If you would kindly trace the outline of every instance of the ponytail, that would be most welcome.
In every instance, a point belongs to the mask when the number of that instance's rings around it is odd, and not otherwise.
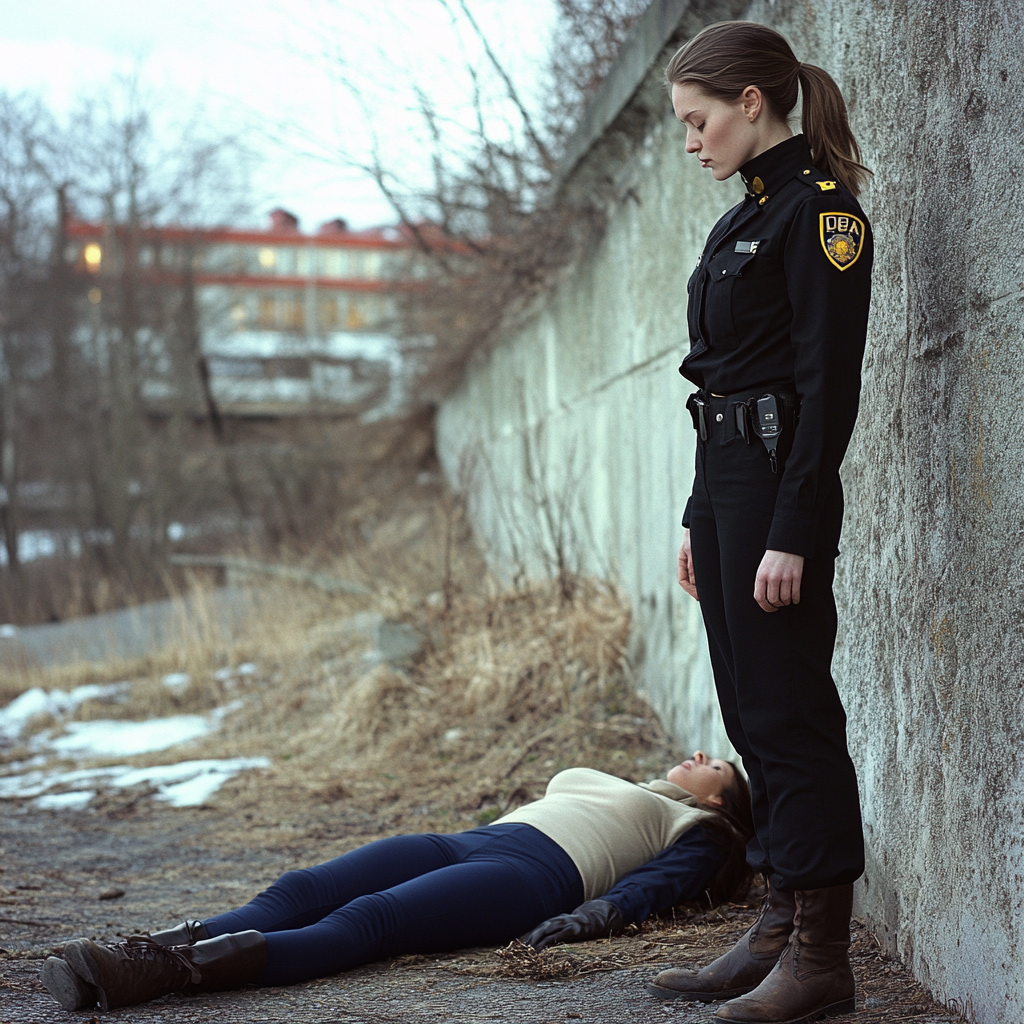
[[[823,173],[837,181],[855,196],[859,194],[865,177],[872,172],[861,163],[861,151],[849,126],[846,105],[839,87],[828,73],[818,66],[800,63],[798,74],[803,99],[801,117],[802,128],[811,150],[815,166]]]
[[[861,162],[860,150],[849,126],[845,102],[835,81],[820,67],[799,63],[786,39],[773,29],[755,23],[734,21],[709,25],[678,50],[669,63],[666,73],[669,84],[693,83],[711,96],[732,102],[751,84],[760,88],[772,113],[785,120],[795,107],[799,90],[803,91],[802,124],[815,166],[855,195],[859,194],[865,176],[871,173]]]

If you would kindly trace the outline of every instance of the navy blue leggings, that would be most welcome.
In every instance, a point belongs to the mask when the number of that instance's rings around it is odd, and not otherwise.
[[[203,921],[211,937],[255,928],[267,938],[267,963],[256,984],[281,985],[312,979],[398,954],[440,952],[469,947],[503,945],[550,917],[570,911],[583,902],[583,883],[573,862],[557,844],[531,825],[509,822],[451,835],[433,834],[399,836],[378,841],[315,867],[287,872],[245,906]]]

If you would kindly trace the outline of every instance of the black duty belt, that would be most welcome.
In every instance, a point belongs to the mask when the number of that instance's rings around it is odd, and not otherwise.
[[[768,452],[773,472],[778,472],[777,448],[783,432],[794,430],[798,421],[800,401],[791,383],[730,395],[710,394],[702,389],[689,396],[686,406],[692,417],[694,426],[702,441],[707,441],[710,433],[710,398],[725,401],[727,411],[733,410],[737,434],[749,445],[755,436],[761,439]]]

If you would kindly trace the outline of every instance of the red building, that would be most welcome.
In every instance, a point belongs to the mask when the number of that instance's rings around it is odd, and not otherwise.
[[[88,290],[95,330],[110,322],[103,308],[116,294],[128,261],[148,289],[179,291],[187,285],[193,289],[199,343],[208,369],[213,396],[224,415],[294,415],[320,411],[333,415],[372,411],[384,414],[401,403],[405,375],[396,338],[401,296],[420,274],[413,241],[404,230],[390,226],[351,232],[343,220],[327,221],[314,235],[301,233],[296,217],[277,208],[266,230],[140,228],[129,246],[126,232],[95,223],[73,222],[67,227],[73,261],[96,281]],[[156,404],[166,399],[168,359],[155,358],[143,384],[144,398]]]

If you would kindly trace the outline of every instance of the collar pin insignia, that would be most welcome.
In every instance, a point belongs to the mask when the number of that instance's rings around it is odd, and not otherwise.
[[[755,194],[761,194],[764,190],[765,186],[762,180],[759,176],[755,176],[751,184]]]

